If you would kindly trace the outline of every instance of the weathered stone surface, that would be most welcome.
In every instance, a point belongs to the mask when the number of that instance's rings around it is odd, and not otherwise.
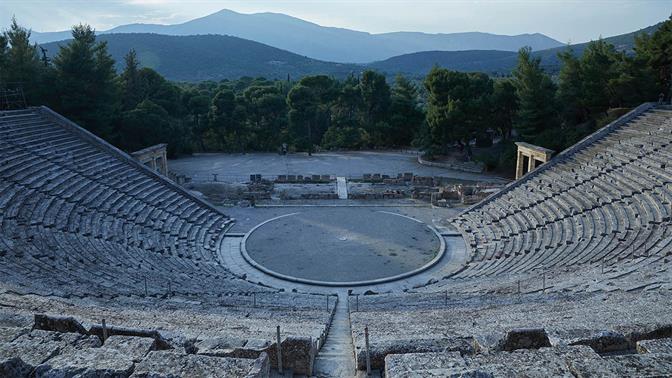
[[[594,350],[600,353],[604,353],[617,351],[621,351],[629,349],[631,344],[623,334],[611,331],[603,331],[589,337],[570,343],[570,345],[585,345],[589,346]]]
[[[416,340],[429,339],[433,335],[447,335],[477,338],[480,350],[502,350],[498,346],[508,330],[519,328],[544,328],[551,345],[587,345],[600,352],[633,352],[636,344],[630,340],[664,333],[670,318],[669,313],[672,298],[665,292],[634,293],[615,293],[608,295],[584,295],[570,298],[549,296],[515,298],[491,297],[457,298],[445,304],[445,297],[436,293],[409,293],[398,295],[363,296],[359,298],[359,311],[354,311],[354,300],[350,305],[353,340],[356,348],[359,368],[363,366],[360,360],[364,346],[363,328],[368,325],[371,338],[371,347],[374,352],[381,341],[413,344]]]
[[[636,348],[638,353],[659,353],[668,354],[672,355],[672,338],[664,338],[662,339],[646,340],[638,341]]]
[[[474,354],[477,345],[474,339],[469,337],[455,337],[457,338],[431,339],[405,339],[378,341],[370,343],[370,356],[372,368],[379,369],[383,369],[386,356],[390,354],[418,353],[433,352],[458,352],[461,354]],[[356,353],[357,365],[358,369],[363,370],[366,368],[366,354],[365,349],[356,348]]]
[[[617,371],[616,376],[663,377],[668,377],[672,376],[672,355],[668,354],[648,353],[646,354],[634,354],[622,355],[605,358],[609,363],[611,369]]]
[[[151,351],[156,349],[156,341],[151,338],[115,335],[108,338],[105,342],[103,346],[104,349],[113,349],[118,351],[131,358],[132,361],[137,362],[143,358]]]
[[[0,346],[0,361],[9,360],[16,357],[20,357],[25,363],[31,366],[35,366],[56,355],[70,352],[76,350],[100,346],[100,341],[95,337],[88,336],[72,333],[64,333],[39,330],[34,330],[29,333],[20,336],[9,344],[4,344]]]
[[[33,366],[24,362],[20,357],[7,357],[9,358],[0,357],[0,377],[28,377],[32,370],[33,370]]]
[[[78,333],[88,335],[87,331],[75,318],[71,317],[53,316],[42,314],[35,314],[34,319],[34,329],[46,330],[46,331],[69,332]]]
[[[127,377],[133,372],[134,362],[130,356],[117,350],[108,348],[87,348],[70,353],[58,355],[48,360],[35,368],[34,377],[39,378],[76,377],[101,377],[118,378]]]
[[[110,336],[102,347],[94,348],[87,348],[66,352],[52,358],[35,368],[35,377],[69,377],[73,376],[90,377],[127,377],[133,372],[134,363],[142,360],[148,352],[154,349],[156,343],[153,338],[149,338],[126,336]]]
[[[417,376],[428,377],[443,376],[444,374],[439,367],[451,368],[464,367],[465,364],[459,352],[449,352],[445,353],[419,353],[397,354],[388,354],[385,358],[385,377],[398,377]]]
[[[260,357],[261,361],[250,359],[246,359],[222,357],[214,357],[199,355],[187,354],[183,354],[167,351],[153,351],[135,367],[132,377],[149,377],[153,378],[166,377],[212,377],[216,376],[229,377],[247,377],[252,378],[268,376],[268,364],[264,364],[263,360],[268,358],[264,353]]]
[[[145,329],[125,327],[115,326],[106,326],[107,337],[115,335],[137,337],[152,338],[155,342],[155,348],[160,349],[172,349],[172,347],[168,341],[164,339],[162,335],[157,330],[151,329]],[[98,336],[102,341],[103,335],[103,330],[102,325],[93,325],[89,330],[90,334]]]
[[[299,374],[312,375],[313,365],[314,360],[317,350],[315,343],[312,339],[300,337],[288,337],[281,341],[281,347],[283,368],[292,369],[295,374]],[[278,368],[277,353],[277,343],[272,343],[265,351],[269,356],[271,367]]]
[[[0,344],[4,344],[8,343],[12,341],[21,335],[30,332],[30,329],[15,327],[0,327]]]
[[[219,357],[224,357],[233,356],[235,351],[242,348],[246,343],[246,341],[242,339],[232,338],[212,338],[199,341],[194,344],[196,348],[197,354]]]
[[[519,349],[537,349],[543,347],[550,347],[551,345],[545,330],[542,328],[521,328],[508,331],[505,339],[502,340],[501,346],[501,350],[507,351],[511,351]]]
[[[588,360],[592,361],[601,358],[588,347],[581,346],[579,347],[545,348],[530,350],[523,349],[510,352],[498,352],[468,356],[462,356],[458,353],[417,353],[401,355],[389,355],[385,361],[387,378],[396,377],[443,377],[447,376],[496,377],[575,377],[573,372],[567,361],[578,360]]]
[[[0,343],[0,376],[24,376],[24,373],[32,371],[36,366],[59,354],[65,354],[76,350],[92,348],[100,346],[100,342],[97,337],[86,336],[74,333],[63,333],[38,330],[34,330],[26,334],[23,334],[9,343]]]
[[[259,357],[255,359],[251,369],[246,376],[246,378],[265,378],[270,376],[270,360],[266,353],[262,353]]]

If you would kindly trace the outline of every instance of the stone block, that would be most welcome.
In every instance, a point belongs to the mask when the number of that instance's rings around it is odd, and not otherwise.
[[[160,350],[168,349],[172,349],[172,347],[168,341],[164,339],[158,331],[149,329],[141,329],[125,327],[111,326],[107,326],[107,337],[116,335],[127,336],[151,338],[155,341],[155,347]],[[93,325],[89,330],[90,334],[97,336],[102,340],[103,336],[103,332],[102,325]]]
[[[551,345],[550,341],[546,332],[543,328],[521,328],[517,329],[513,329],[507,332],[506,337],[502,340],[499,350],[510,351],[520,349],[536,349],[544,347],[550,347]]]
[[[21,371],[24,369],[32,369],[53,357],[60,354],[64,354],[72,352],[76,350],[98,347],[101,345],[98,337],[82,335],[77,333],[64,333],[39,330],[34,330],[26,334],[23,334],[8,344],[4,344],[0,349],[0,371]]]
[[[415,353],[399,355],[390,355],[385,359],[386,378],[418,376],[493,377],[573,377],[606,376],[598,372],[604,371],[608,377],[613,370],[606,366],[603,359],[589,348],[581,347],[544,348],[533,350],[527,350],[523,349],[512,352],[499,352],[465,356],[458,353]],[[572,361],[588,362],[574,367],[570,365]]]
[[[598,353],[606,353],[631,349],[631,345],[628,339],[621,333],[610,331],[600,331],[600,332],[572,342],[568,345],[585,345],[590,347]]]
[[[87,330],[73,317],[53,316],[42,314],[34,314],[34,329],[49,331],[79,333],[85,335],[89,334]]]
[[[131,377],[145,378],[172,377],[238,377],[255,378],[268,377],[269,371],[267,362],[268,358],[264,353],[257,359],[250,359],[203,356],[205,355],[184,354],[167,351],[153,351],[136,366]]]
[[[283,368],[292,369],[294,374],[307,375],[312,375],[313,366],[314,360],[317,350],[315,343],[309,338],[301,337],[287,337],[281,342]],[[271,367],[278,368],[277,357],[277,343],[272,343],[265,351],[268,355]]]
[[[235,351],[245,346],[246,341],[242,339],[232,338],[212,338],[198,341],[194,344],[197,354],[219,357],[231,357],[235,356]]]
[[[374,342],[370,344],[370,356],[372,369],[383,369],[386,356],[390,354],[422,353],[431,352],[458,352],[461,354],[473,354],[476,350],[477,344],[473,338],[469,337],[457,337],[453,338],[429,339],[405,339],[387,340],[379,342]],[[356,360],[358,369],[363,370],[366,368],[366,356],[364,348],[356,346]]]
[[[646,353],[663,353],[672,355],[672,338],[661,338],[663,339],[645,340],[641,340],[636,343],[637,352],[641,354]]]
[[[449,352],[445,353],[421,353],[391,354],[387,355],[384,362],[386,378],[397,377],[408,377],[421,371],[429,374],[433,373],[444,366],[448,365],[453,368],[462,367],[466,367],[466,364],[459,352]]]
[[[108,337],[103,346],[104,349],[114,349],[130,357],[136,363],[146,356],[149,352],[157,349],[156,342],[153,338],[126,336],[115,335]]]
[[[134,363],[131,357],[120,351],[114,349],[100,348],[88,348],[57,356],[50,359],[35,368],[34,377],[38,378],[65,377],[109,377],[114,378],[128,377],[133,371]]]
[[[320,181],[321,179],[320,175],[313,175],[311,176],[312,180],[313,181]]]
[[[645,354],[630,354],[614,356],[604,360],[608,363],[609,372],[602,368],[601,375],[604,376],[635,377],[670,377],[672,370],[672,354],[648,353]]]
[[[276,181],[277,182],[286,182],[287,180],[287,176],[285,175],[278,175]]]
[[[287,175],[287,181],[290,182],[295,182],[296,180],[296,176],[294,175]]]
[[[329,181],[331,180],[331,176],[329,175],[321,175],[321,180],[324,181]]]
[[[30,329],[25,328],[11,327],[0,327],[0,345],[9,343],[15,339],[23,334],[29,333]]]

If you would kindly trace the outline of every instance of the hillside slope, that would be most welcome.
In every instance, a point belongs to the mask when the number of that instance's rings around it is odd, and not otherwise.
[[[368,67],[390,74],[400,73],[412,76],[423,76],[435,65],[453,70],[473,72],[478,71],[493,74],[509,74],[517,64],[517,52],[485,50],[472,50],[470,51],[427,51],[402,55],[369,64]],[[541,57],[542,65],[549,73],[557,73],[562,66],[557,54],[570,46],[576,55],[581,55],[589,43],[582,43],[569,46],[565,46],[542,50],[533,52],[533,56]],[[660,23],[637,31],[621,35],[604,38],[604,40],[615,45],[617,49],[630,53],[633,49],[636,35],[643,33],[651,34],[660,27]]]
[[[432,67],[437,66],[453,70],[469,72],[506,73],[510,71],[510,63],[511,59],[515,60],[517,52],[491,50],[469,50],[465,51],[429,51],[402,55],[382,61],[369,64],[368,67],[391,75],[398,73],[409,76],[416,76],[425,75]]]
[[[339,77],[344,77],[351,73],[356,73],[361,70],[361,66],[320,61],[255,42],[235,37],[216,35],[184,36],[172,36],[142,33],[143,34],[107,34],[99,36],[99,40],[107,42],[109,52],[117,63],[117,70],[123,69],[123,57],[131,48],[135,49],[142,66],[153,68],[168,79],[179,81],[192,81],[234,79],[243,76],[263,76],[269,78],[285,79],[289,74],[292,78],[313,74],[325,73]],[[58,46],[69,42],[61,41],[42,45],[52,57],[58,50]]]

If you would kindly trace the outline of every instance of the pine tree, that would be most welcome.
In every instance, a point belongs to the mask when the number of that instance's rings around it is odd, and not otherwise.
[[[388,144],[395,146],[409,146],[420,128],[424,120],[424,114],[418,104],[418,91],[415,85],[403,76],[398,75],[392,88],[390,111],[390,132],[388,136]]]
[[[95,32],[87,25],[79,25],[72,28],[73,41],[62,47],[54,60],[57,77],[60,84],[60,111],[77,122],[82,126],[102,136],[111,136],[111,127],[117,114],[119,97],[115,79],[114,61],[108,53],[105,42],[96,43]]]
[[[569,48],[557,55],[562,62],[562,66],[559,75],[559,81],[557,94],[557,98],[564,121],[571,125],[575,125],[580,123],[586,121],[589,115],[584,103],[583,84],[582,71],[580,61],[575,57],[573,49]]]
[[[41,81],[43,74],[46,69],[40,60],[37,45],[30,43],[31,31],[20,26],[14,17],[13,19],[9,29],[4,34],[4,43],[0,43],[1,48],[4,52],[1,58],[4,62],[0,71],[0,81],[6,85],[12,87],[21,87],[23,90],[28,103],[34,105],[41,105],[43,101],[44,88],[41,87]]]
[[[122,109],[127,110],[134,109],[143,99],[139,70],[139,62],[135,50],[131,49],[124,58],[125,64],[124,70],[120,76],[122,95],[121,104],[122,102]]]
[[[553,129],[558,125],[554,100],[555,94],[555,87],[550,78],[540,66],[540,59],[532,56],[530,48],[521,48],[518,54],[518,63],[513,74],[516,93],[519,100],[519,108],[514,126],[523,140],[531,141],[542,132]]]
[[[490,102],[492,107],[491,111],[492,113],[493,126],[499,130],[503,140],[509,140],[511,136],[511,132],[513,127],[514,118],[518,109],[518,100],[516,96],[516,90],[514,85],[510,79],[499,79],[494,82],[492,98]]]
[[[661,25],[652,36],[643,35],[637,40],[636,48],[637,56],[646,61],[655,73],[659,92],[669,102],[672,98],[672,14],[670,18]]]

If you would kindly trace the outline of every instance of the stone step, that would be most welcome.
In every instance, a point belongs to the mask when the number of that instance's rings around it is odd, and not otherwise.
[[[314,365],[314,373],[316,377],[352,377],[357,375],[355,366],[354,355],[349,318],[348,303],[345,295],[340,295],[335,313],[331,323],[327,339],[317,356]]]

